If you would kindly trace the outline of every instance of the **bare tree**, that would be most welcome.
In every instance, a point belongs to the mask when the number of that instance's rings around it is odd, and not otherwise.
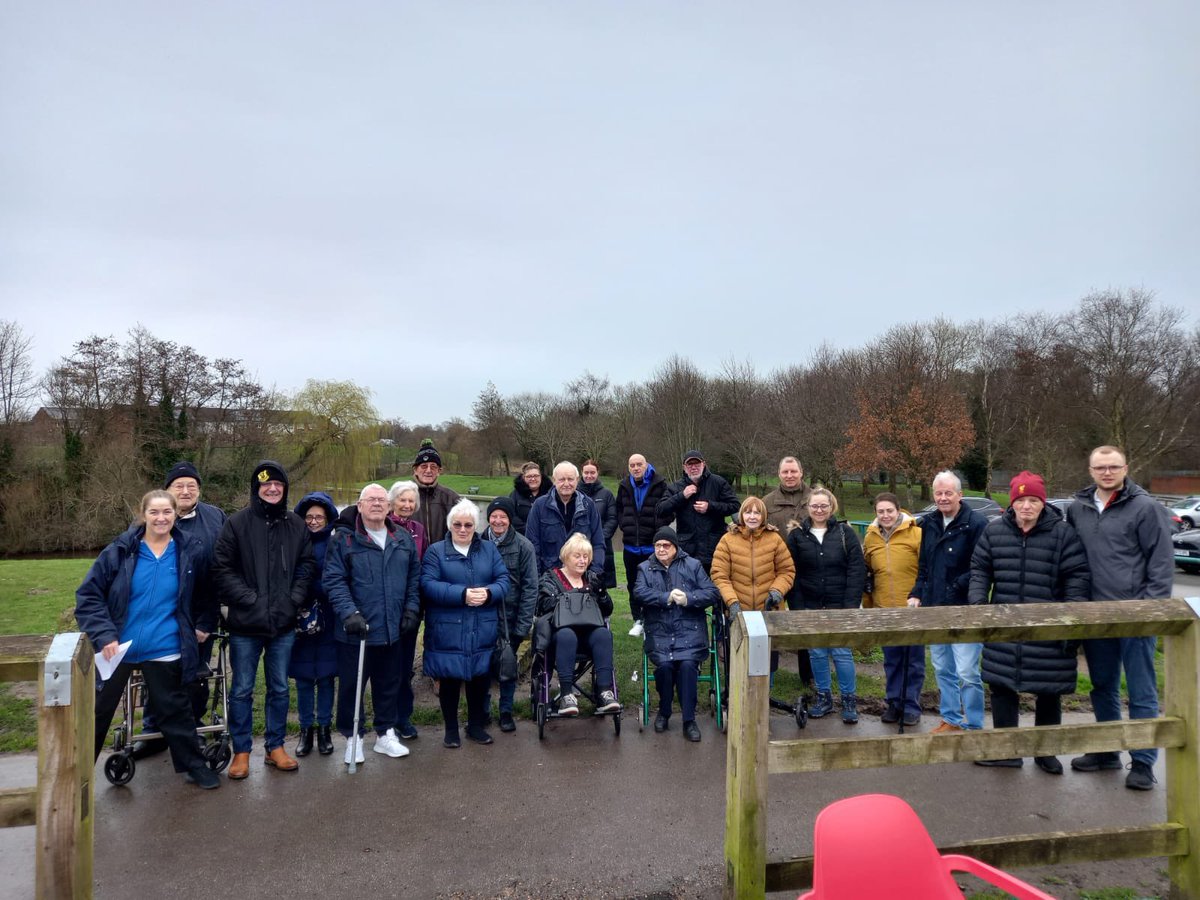
[[[574,446],[573,415],[563,399],[548,393],[520,393],[508,401],[508,408],[511,415],[515,439],[526,457],[537,462],[547,471],[557,462],[568,458]]]
[[[662,468],[669,477],[678,476],[682,469],[682,454],[688,450],[702,446],[707,413],[711,406],[712,394],[708,381],[692,361],[678,355],[674,355],[656,369],[646,387],[647,401],[646,412],[654,442],[652,452],[666,463]]]
[[[489,380],[472,407],[474,428],[477,439],[487,459],[488,474],[491,475],[494,459],[500,459],[505,476],[510,474],[509,452],[512,447],[512,422],[504,401],[495,384]]]
[[[38,383],[33,373],[30,356],[33,344],[32,339],[25,335],[20,323],[10,320],[0,320],[0,424],[13,425],[26,419],[29,413],[29,404],[37,395]]]

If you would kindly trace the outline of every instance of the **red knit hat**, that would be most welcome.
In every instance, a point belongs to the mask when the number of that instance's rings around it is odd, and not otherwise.
[[[1046,492],[1043,478],[1039,475],[1023,470],[1010,481],[1010,506],[1017,500],[1024,497],[1035,497],[1044,503],[1046,499]]]

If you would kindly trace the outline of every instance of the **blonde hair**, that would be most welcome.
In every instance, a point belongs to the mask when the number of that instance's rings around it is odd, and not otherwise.
[[[583,533],[575,532],[565,541],[560,551],[559,558],[564,564],[575,552],[585,552],[590,563],[594,557],[594,553],[592,545],[589,539]]]
[[[826,496],[829,499],[831,508],[831,514],[836,515],[839,510],[839,505],[836,497],[827,488],[819,487],[813,490],[809,498],[809,503],[811,506],[811,500],[818,495]]]

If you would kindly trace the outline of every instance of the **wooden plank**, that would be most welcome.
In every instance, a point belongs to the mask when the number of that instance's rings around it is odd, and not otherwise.
[[[994,642],[1032,640],[1059,640],[1107,637],[1172,635],[1183,632],[1196,618],[1184,601],[1175,599],[944,607],[925,608],[780,611],[765,615],[774,650],[843,646],[858,648],[964,642]]]
[[[1200,897],[1200,803],[1196,802],[1200,794],[1200,624],[1194,624],[1185,633],[1165,638],[1164,656],[1165,692],[1164,713],[1187,719],[1183,745],[1169,745],[1165,755],[1167,816],[1170,821],[1182,823],[1190,835],[1189,847],[1179,856],[1170,858],[1168,871],[1172,897]],[[1148,743],[1139,746],[1146,747],[1168,745]]]
[[[27,826],[35,824],[37,788],[33,787],[0,789],[0,828]]]
[[[39,668],[53,637],[46,635],[12,635],[0,637],[0,682],[35,681],[39,676]]]
[[[748,641],[741,617],[732,623],[727,759],[725,845],[726,878],[724,898],[763,898],[766,859],[767,803],[767,757],[770,679],[768,675],[748,676]]]
[[[1167,856],[1172,863],[1188,848],[1188,829],[1177,823],[1162,823],[1151,825],[1023,835],[977,840],[939,846],[939,853],[956,853],[974,857],[1004,870],[1011,870],[1035,866],[1087,862],[1105,859],[1128,859]],[[766,891],[800,890],[812,885],[813,856],[791,859],[770,861],[766,868]]]
[[[70,705],[47,707],[45,703],[44,677],[38,677],[38,774],[37,833],[35,853],[35,896],[41,900],[61,900],[65,898],[91,898],[93,894],[93,872],[94,674],[93,653],[86,637],[79,633],[73,652],[70,672],[71,688]]]
[[[803,739],[769,742],[769,773],[777,774],[969,761],[983,759],[1060,755],[1069,752],[1087,752],[1145,747],[1183,747],[1196,725],[1177,716],[1164,718],[1036,727],[997,729],[943,734],[921,733],[860,738]]]

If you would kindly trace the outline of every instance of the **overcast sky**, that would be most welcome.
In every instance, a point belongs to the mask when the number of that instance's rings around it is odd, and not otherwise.
[[[643,379],[672,352],[715,372],[724,358],[752,359],[764,370],[804,361],[821,341],[853,347],[897,322],[1068,310],[1092,289],[1142,287],[1194,317],[1200,304],[1200,3],[1181,2],[532,3],[99,3],[15,1],[0,6],[0,317],[18,320],[33,339],[39,371],[92,333],[121,335],[137,323],[210,356],[241,357],[263,383],[291,391],[309,377],[353,379],[371,388],[379,413],[422,423],[464,415],[489,378],[505,393],[558,388],[586,369],[620,383]]]

